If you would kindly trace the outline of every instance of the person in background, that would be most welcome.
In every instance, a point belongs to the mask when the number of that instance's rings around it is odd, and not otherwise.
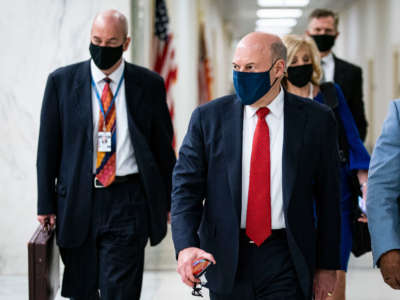
[[[335,41],[339,35],[338,28],[339,19],[336,13],[332,11],[324,9],[316,9],[310,14],[308,27],[306,34],[310,36],[315,40],[322,58],[321,62],[322,68],[322,82],[336,82],[341,88],[350,110],[352,114],[360,136],[362,141],[365,141],[368,123],[366,119],[363,98],[363,92],[362,69],[355,65],[341,59],[334,55],[332,51]]]
[[[367,200],[367,204],[368,224],[370,232],[374,265],[376,265],[380,268],[384,282],[394,289],[400,290],[400,201],[399,203],[400,194],[400,99],[391,102],[387,117],[383,125],[382,132],[376,143],[372,156],[369,172],[369,180]]]
[[[341,252],[341,269],[337,275],[338,279],[332,299],[345,299],[345,278],[350,254],[352,247],[352,236],[351,229],[353,204],[352,203],[351,182],[351,173],[356,172],[365,200],[366,194],[366,188],[370,157],[360,138],[352,116],[341,90],[337,84],[330,83],[318,84],[321,75],[320,58],[317,47],[312,39],[305,35],[287,35],[282,39],[288,50],[288,59],[287,78],[283,81],[288,92],[323,104],[328,104],[328,98],[337,100],[334,111],[337,118],[339,131],[339,138],[338,142],[341,165],[340,171],[341,193],[341,201],[340,201],[342,221]],[[317,203],[321,200],[316,198]]]
[[[174,169],[171,214],[173,239],[178,260],[178,271],[183,282],[190,286],[197,282],[193,275],[193,261],[204,257],[217,264],[210,267],[206,274],[211,300],[292,300],[311,299],[313,292],[316,300],[323,300],[332,293],[336,280],[336,271],[340,266],[340,250],[339,165],[336,148],[336,123],[333,115],[327,107],[286,92],[280,85],[286,68],[286,48],[278,36],[254,31],[245,36],[237,45],[233,60],[233,78],[236,94],[220,98],[201,106],[194,111]],[[316,228],[312,198],[314,189],[320,200],[316,213],[321,220]]]
[[[37,160],[38,202],[37,207],[39,223],[56,224],[57,240],[65,267],[61,295],[76,300],[95,300],[99,298],[109,300],[131,300],[140,298],[144,259],[144,249],[149,237],[152,245],[158,244],[166,234],[168,213],[170,208],[171,177],[176,155],[172,147],[172,126],[166,102],[164,82],[160,76],[144,68],[125,62],[123,52],[127,50],[130,42],[126,17],[118,11],[108,10],[97,15],[92,25],[89,49],[92,59],[58,69],[49,75],[42,105]]]

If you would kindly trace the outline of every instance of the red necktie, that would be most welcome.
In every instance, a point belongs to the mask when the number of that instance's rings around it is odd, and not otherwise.
[[[265,107],[257,110],[258,119],[253,139],[251,158],[247,213],[246,222],[246,235],[259,247],[271,234],[271,207],[270,184],[270,138],[268,125],[266,121],[266,117],[270,111]]]

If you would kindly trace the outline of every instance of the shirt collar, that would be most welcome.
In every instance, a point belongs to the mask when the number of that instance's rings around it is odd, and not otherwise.
[[[283,113],[284,94],[284,90],[281,86],[279,94],[272,101],[267,107],[270,111],[272,115],[279,119],[281,118]],[[255,116],[257,111],[259,108],[252,107],[248,105],[246,105],[244,114],[246,119],[249,119]]]
[[[91,63],[91,74],[93,79],[97,84],[99,83],[107,77],[111,79],[113,84],[114,83],[118,84],[119,81],[123,73],[125,64],[124,59],[122,59],[122,61],[120,65],[114,72],[107,76],[97,67],[92,58]]]
[[[322,60],[325,64],[329,64],[334,63],[334,59],[333,54],[331,51],[329,54],[322,58]]]

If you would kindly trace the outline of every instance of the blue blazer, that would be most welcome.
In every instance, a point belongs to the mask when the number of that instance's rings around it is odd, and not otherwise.
[[[90,227],[93,185],[93,129],[90,61],[86,61],[58,69],[49,75],[44,95],[42,107],[37,158],[38,214],[57,214],[57,236],[59,245],[63,247],[78,247],[85,241]],[[128,126],[146,198],[150,220],[148,226],[149,235],[152,245],[159,243],[166,234],[167,213],[170,208],[170,198],[172,170],[175,163],[175,154],[171,145],[173,130],[167,107],[164,83],[160,76],[144,68],[126,63],[124,73],[127,110],[128,114]],[[137,226],[136,231],[144,230],[145,226]]]
[[[232,289],[238,264],[239,250],[239,237],[241,213],[242,152],[243,106],[234,94],[218,99],[198,108],[193,112],[188,130],[179,153],[179,158],[174,170],[171,214],[172,218],[172,231],[176,254],[188,247],[199,247],[213,254],[217,263],[207,273],[208,287],[216,293],[229,293]],[[339,182],[339,168],[337,152],[337,144],[336,123],[332,112],[328,107],[285,92],[284,103],[284,135],[283,158],[283,190],[284,212],[289,246],[302,288],[307,299],[311,297],[312,280],[315,269],[339,269],[340,265],[339,247],[340,241]],[[320,201],[317,205],[318,227],[315,228],[313,197],[314,192]]]
[[[381,134],[377,141],[372,155],[369,172],[367,198],[367,212],[369,228],[371,235],[372,249],[374,264],[378,264],[382,254],[394,249],[400,249],[400,207],[399,203],[400,191],[400,99],[391,103],[388,115],[383,125]]]

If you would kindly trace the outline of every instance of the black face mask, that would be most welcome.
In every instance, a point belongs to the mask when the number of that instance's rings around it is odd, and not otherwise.
[[[116,47],[104,47],[95,45],[91,42],[89,48],[91,56],[94,62],[98,68],[102,70],[106,70],[113,66],[122,56],[123,50],[123,45]]]
[[[336,37],[336,35],[331,35],[326,34],[322,35],[311,35],[311,36],[314,40],[315,41],[320,52],[322,52],[329,51],[334,45]]]
[[[304,64],[306,65],[288,67],[287,71],[288,75],[288,80],[294,85],[298,87],[302,87],[306,85],[307,83],[311,81],[312,76],[313,72],[313,68],[312,64]]]

